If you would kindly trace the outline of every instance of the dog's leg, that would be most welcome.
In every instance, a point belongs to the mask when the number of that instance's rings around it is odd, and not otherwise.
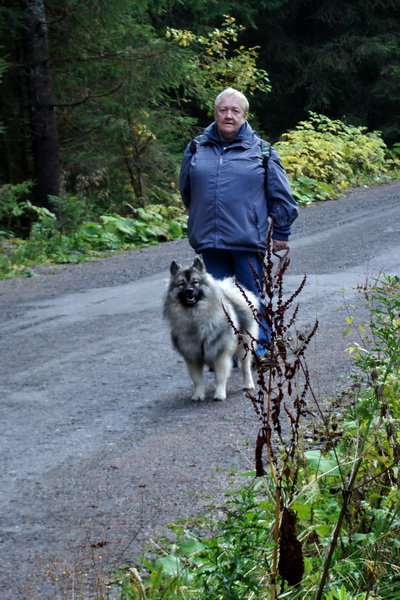
[[[214,400],[226,400],[226,385],[232,366],[232,356],[229,354],[223,354],[214,361],[213,366],[215,374],[215,382],[216,386],[214,396]]]
[[[203,375],[203,365],[202,365],[188,361],[186,361],[187,368],[190,376],[192,380],[195,387],[195,391],[192,397],[192,401],[204,400],[205,396],[204,384]]]
[[[254,390],[254,384],[251,367],[252,361],[252,357],[249,352],[246,357],[242,361],[242,367],[243,385],[243,389],[248,390]]]
[[[236,359],[243,378],[243,390],[250,390],[254,389],[254,383],[251,368],[252,358],[251,353],[244,350],[242,346],[239,346],[235,354]]]

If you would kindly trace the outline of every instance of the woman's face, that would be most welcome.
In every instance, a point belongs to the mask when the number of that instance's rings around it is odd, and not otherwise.
[[[241,126],[247,120],[247,113],[245,113],[240,99],[239,99],[232,95],[227,94],[222,97],[218,106],[215,108],[214,115],[218,130],[221,139],[225,141],[231,140],[235,137]]]

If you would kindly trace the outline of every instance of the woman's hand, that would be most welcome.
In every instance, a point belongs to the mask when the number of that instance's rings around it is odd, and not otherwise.
[[[283,240],[273,239],[273,250],[274,252],[278,252],[282,250],[287,250],[289,249],[289,245],[288,241]]]

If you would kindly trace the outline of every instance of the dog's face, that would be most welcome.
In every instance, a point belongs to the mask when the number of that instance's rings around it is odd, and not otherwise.
[[[179,264],[174,261],[171,263],[170,270],[171,279],[170,284],[170,289],[174,291],[174,296],[178,299],[181,305],[185,307],[194,307],[204,296],[204,292],[203,288],[205,268],[202,262],[199,258],[196,258],[191,267],[184,269]]]

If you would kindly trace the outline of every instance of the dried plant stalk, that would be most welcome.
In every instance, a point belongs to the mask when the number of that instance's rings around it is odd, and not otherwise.
[[[266,474],[262,453],[267,451],[268,466],[276,486],[276,515],[274,531],[275,549],[273,555],[271,587],[271,599],[276,598],[276,575],[278,574],[291,585],[296,585],[301,581],[304,571],[304,565],[301,546],[295,534],[296,514],[288,508],[297,489],[298,468],[296,459],[299,442],[301,418],[310,414],[307,407],[306,396],[309,389],[309,374],[304,362],[304,354],[318,327],[317,321],[305,332],[299,332],[296,327],[299,308],[297,300],[306,282],[306,275],[295,291],[286,299],[284,292],[284,276],[290,264],[288,254],[281,259],[276,270],[272,254],[272,228],[270,228],[268,248],[261,277],[253,268],[253,274],[261,299],[261,308],[256,309],[247,298],[245,290],[238,286],[253,312],[255,318],[267,341],[251,338],[251,344],[245,349],[252,354],[257,374],[257,387],[255,392],[245,392],[253,406],[261,425],[256,444],[255,456],[256,476],[261,477]],[[256,351],[261,345],[265,351],[265,357],[259,357]]]

